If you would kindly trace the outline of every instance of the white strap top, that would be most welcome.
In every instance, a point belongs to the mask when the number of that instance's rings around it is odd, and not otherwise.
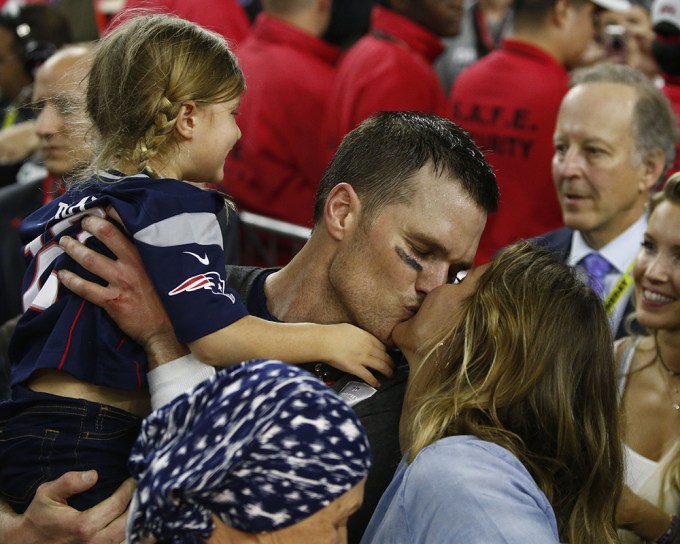
[[[654,461],[643,456],[624,443],[625,483],[638,495],[654,504],[658,505],[663,473],[666,466],[673,460],[674,456],[680,454],[680,439],[674,445],[659,461]],[[618,385],[619,399],[622,398],[626,385],[635,350],[640,342],[639,337],[628,345],[621,358],[619,365]],[[663,492],[664,498],[664,510],[670,514],[678,512],[680,505],[680,497],[677,492],[666,485]],[[620,530],[619,535],[623,544],[636,544],[644,542],[636,535],[629,531]]]

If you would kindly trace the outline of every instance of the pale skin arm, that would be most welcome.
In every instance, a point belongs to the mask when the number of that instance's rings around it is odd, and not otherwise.
[[[67,237],[63,237],[59,243],[65,252],[84,267],[107,282],[106,287],[85,280],[67,271],[60,271],[59,279],[70,290],[105,309],[126,334],[145,347],[151,368],[186,354],[186,349],[178,343],[166,313],[144,268],[136,248],[110,222],[94,216],[83,219],[82,226],[106,245],[118,258],[114,261]],[[344,371],[357,376],[377,387],[379,382],[368,369],[373,369],[387,376],[392,376],[392,364],[383,344],[367,332],[348,324],[322,325],[303,323],[289,324],[269,322],[249,315],[232,324],[188,345],[194,354],[205,363],[222,366],[258,358],[277,358],[293,363],[324,361]],[[120,222],[121,220],[111,207],[106,213]]]
[[[644,540],[653,542],[659,539],[668,530],[672,519],[670,515],[653,504],[634,493],[628,486],[624,486],[622,495],[617,506],[616,517],[616,522],[618,526],[631,531],[635,533]]]
[[[191,351],[204,362],[219,366],[234,364],[249,359],[270,358],[279,359],[295,364],[307,362],[324,361],[335,367],[358,377],[375,387],[379,387],[380,383],[368,369],[373,369],[389,377],[393,371],[391,361],[383,344],[373,336],[362,330],[349,324],[321,325],[306,323],[276,323],[250,316],[246,316],[238,321],[209,335],[189,344]]]
[[[54,481],[44,483],[38,488],[35,496],[25,513],[21,515],[14,513],[10,507],[0,501],[0,541],[8,543],[41,544],[48,542],[52,544],[118,544],[125,541],[125,528],[127,517],[127,508],[134,491],[134,482],[130,479],[124,482],[112,496],[90,509],[82,512],[68,506],[67,499],[71,496],[86,490],[95,485],[97,477],[95,470],[84,472],[69,472]]]

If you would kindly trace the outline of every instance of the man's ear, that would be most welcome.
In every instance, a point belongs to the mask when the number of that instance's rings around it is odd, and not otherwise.
[[[553,25],[560,28],[564,26],[567,22],[569,18],[570,13],[570,9],[573,8],[573,4],[571,0],[556,0],[556,1],[550,11],[550,15],[549,16]]]
[[[184,139],[190,139],[193,137],[195,128],[198,121],[197,114],[197,107],[195,102],[190,100],[183,103],[182,104],[176,119],[175,129]]]
[[[351,185],[347,183],[338,183],[330,192],[326,200],[324,207],[324,222],[327,231],[332,238],[338,241],[343,240],[347,234],[351,232],[358,226],[361,210],[361,203],[358,196]]]
[[[643,159],[643,177],[640,183],[640,192],[648,191],[653,188],[663,173],[666,165],[665,162],[665,154],[661,148],[657,148],[647,154]]]

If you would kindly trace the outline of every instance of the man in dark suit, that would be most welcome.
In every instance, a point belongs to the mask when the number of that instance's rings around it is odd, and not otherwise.
[[[568,263],[582,270],[587,281],[600,293],[609,315],[612,332],[616,338],[626,335],[624,317],[631,312],[632,279],[630,272],[647,224],[645,204],[674,158],[676,135],[675,121],[669,103],[655,86],[639,72],[624,65],[600,64],[576,71],[572,76],[569,91],[561,103],[554,135],[555,150],[552,162],[552,174],[562,212],[565,227],[548,233],[536,239],[538,243],[554,250]]]

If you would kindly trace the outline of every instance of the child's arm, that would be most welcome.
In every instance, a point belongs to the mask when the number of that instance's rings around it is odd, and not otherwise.
[[[232,324],[188,344],[189,349],[201,360],[212,365],[225,366],[251,359],[268,358],[278,359],[295,364],[318,361],[326,362],[339,369],[359,377],[374,387],[379,386],[379,382],[368,369],[372,369],[390,377],[392,373],[392,363],[383,344],[372,335],[352,325],[347,324],[325,325],[306,323],[280,323],[268,321],[251,316],[247,316]]]

